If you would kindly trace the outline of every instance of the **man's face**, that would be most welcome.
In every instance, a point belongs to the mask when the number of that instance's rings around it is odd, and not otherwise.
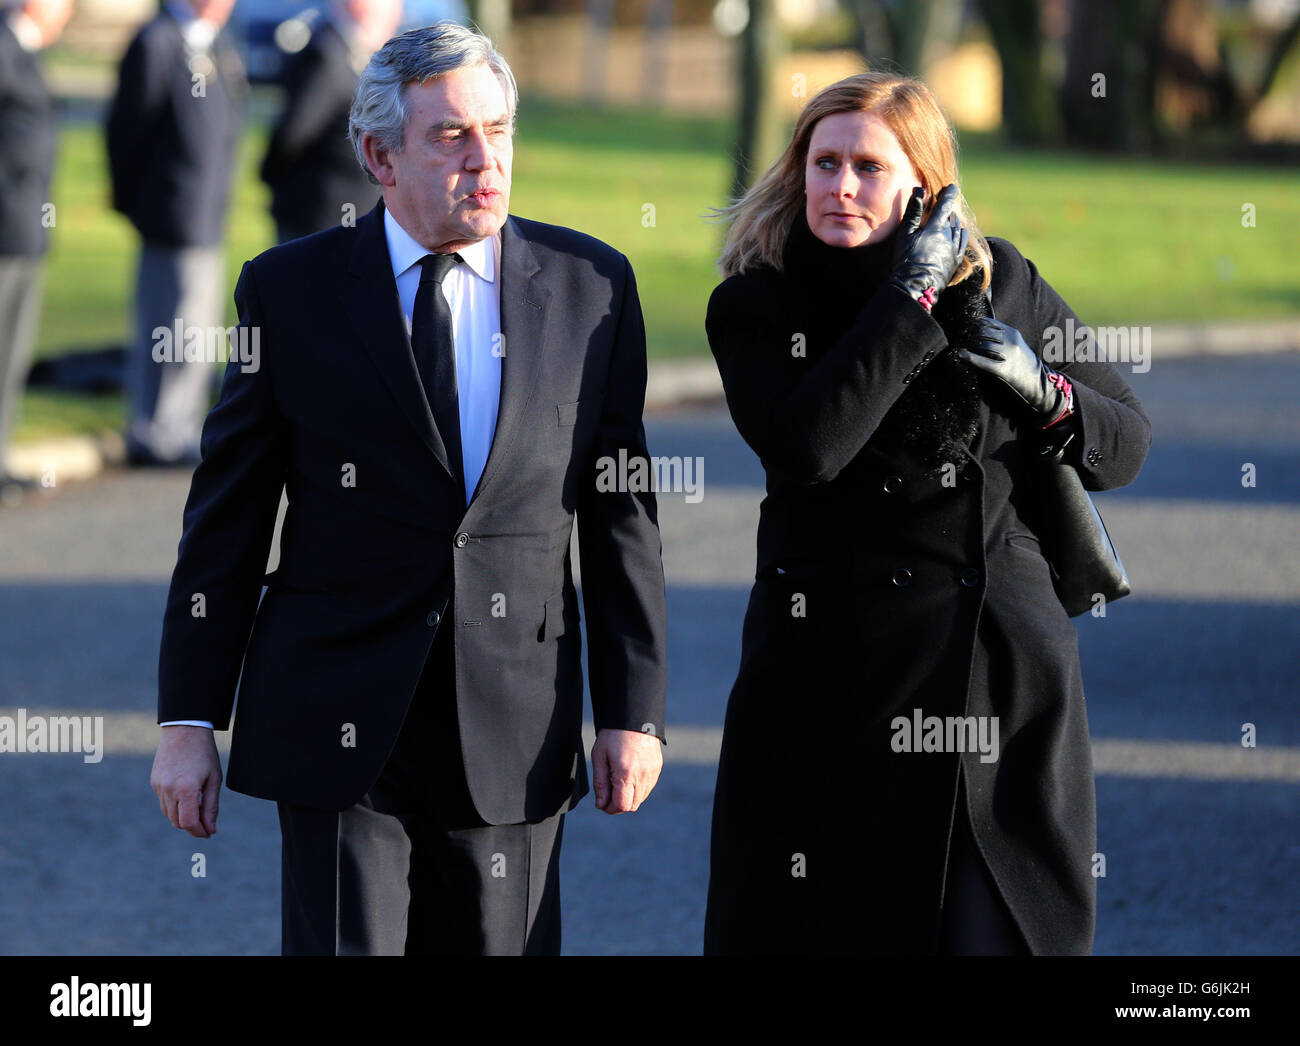
[[[852,247],[886,240],[897,227],[912,189],[922,183],[890,127],[877,116],[865,113],[839,113],[822,118],[814,128],[808,152],[805,171],[806,215],[809,227],[818,238],[833,246]]]
[[[503,86],[487,64],[459,68],[423,84],[412,84],[404,88],[409,117],[401,153],[376,149],[368,135],[364,143],[371,170],[382,184],[385,205],[402,226],[428,250],[455,250],[495,234],[505,222],[508,212],[513,147],[511,122]]]
[[[218,26],[224,26],[231,14],[235,0],[191,0],[191,7],[196,16]]]
[[[43,46],[47,46],[55,41],[61,34],[72,12],[73,0],[29,0],[21,9],[36,25],[41,33]]]
[[[345,13],[356,25],[364,50],[369,53],[379,49],[396,31],[401,21],[402,13],[402,0],[343,0],[342,8]]]

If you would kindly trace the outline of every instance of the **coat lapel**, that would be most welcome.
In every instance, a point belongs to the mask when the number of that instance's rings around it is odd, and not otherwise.
[[[349,258],[342,289],[344,309],[357,335],[405,416],[448,474],[453,477],[445,445],[436,427],[415,362],[409,336],[404,325],[383,223],[383,205],[382,200],[357,223],[357,233]]]
[[[551,293],[534,278],[541,267],[514,217],[508,217],[502,228],[500,306],[502,345],[502,381],[496,426],[489,456],[478,484],[470,500],[470,505],[487,489],[509,455],[536,382],[545,343],[545,331]]]

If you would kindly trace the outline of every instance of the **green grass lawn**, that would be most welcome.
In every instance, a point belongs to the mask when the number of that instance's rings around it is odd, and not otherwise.
[[[1300,285],[1289,235],[1300,223],[1300,172],[1280,168],[1182,164],[1066,153],[1008,152],[986,138],[963,138],[963,181],[983,232],[1014,241],[1087,323],[1124,325],[1284,316],[1300,311]],[[521,108],[514,166],[513,213],[588,231],[628,254],[637,273],[651,356],[660,358],[706,354],[703,312],[718,275],[714,264],[722,231],[705,216],[723,197],[730,175],[730,120],[611,110],[589,110],[529,101]],[[109,208],[105,157],[99,127],[79,124],[64,130],[53,196],[58,212],[46,269],[44,311],[37,355],[123,343],[126,337],[137,247],[132,229]],[[265,143],[265,130],[252,128],[242,146],[228,242],[229,295],[242,262],[274,242],[266,190],[254,173]],[[17,439],[120,426],[120,397],[76,398],[30,393]],[[1257,227],[1242,228],[1241,215],[1244,203],[1256,205]]]

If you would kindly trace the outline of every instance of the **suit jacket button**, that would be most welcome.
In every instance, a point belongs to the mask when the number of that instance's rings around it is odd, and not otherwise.
[[[464,532],[456,534],[455,541],[455,546],[458,548],[465,548],[469,541],[469,535]]]
[[[980,573],[977,569],[968,567],[962,570],[960,576],[961,585],[970,588],[976,587],[980,581]]]
[[[431,611],[426,618],[426,623],[429,627],[434,628],[439,624],[440,616],[437,611]]]
[[[896,493],[901,487],[903,482],[901,478],[896,476],[891,476],[884,481],[883,488],[886,493]]]
[[[903,587],[909,584],[912,578],[910,570],[903,568],[899,568],[893,573],[892,580],[894,586]]]

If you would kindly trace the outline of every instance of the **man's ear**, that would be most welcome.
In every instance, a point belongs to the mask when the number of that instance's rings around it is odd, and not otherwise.
[[[368,166],[372,174],[383,187],[390,188],[396,184],[395,172],[390,160],[390,151],[379,147],[373,135],[368,133],[363,136],[362,147]]]

